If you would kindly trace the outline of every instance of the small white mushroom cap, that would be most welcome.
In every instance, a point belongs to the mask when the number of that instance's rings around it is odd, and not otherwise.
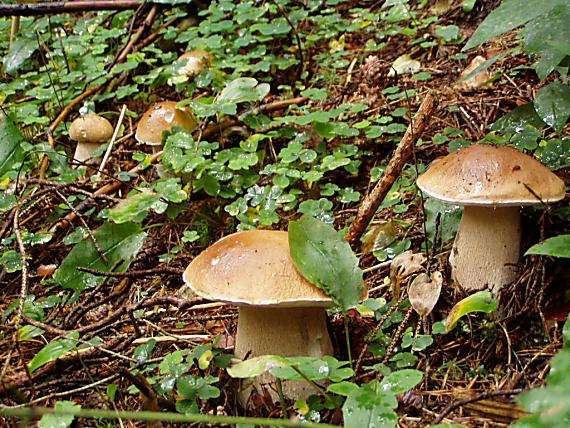
[[[183,66],[179,71],[179,75],[185,75],[189,77],[193,77],[199,74],[207,67],[211,64],[212,60],[212,56],[209,52],[202,50],[191,50],[181,55],[177,62],[186,62]]]
[[[170,131],[176,126],[191,132],[197,128],[197,122],[193,114],[187,108],[176,108],[177,102],[173,101],[164,101],[156,103],[144,113],[138,123],[135,137],[140,143],[155,146],[159,146],[162,141],[162,135],[164,131]]]
[[[91,157],[91,153],[95,150],[102,144],[109,141],[113,134],[113,128],[111,124],[107,119],[95,114],[88,114],[90,115],[80,116],[73,121],[69,129],[69,137],[73,140],[78,142],[74,156],[75,161],[83,162]]]

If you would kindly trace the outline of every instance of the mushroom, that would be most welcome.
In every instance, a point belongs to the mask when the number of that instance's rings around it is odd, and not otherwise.
[[[475,144],[451,154],[432,164],[426,172],[417,178],[417,186],[428,195],[443,202],[464,206],[464,211],[450,257],[452,278],[468,292],[488,288],[497,296],[502,288],[516,279],[520,250],[521,229],[520,222],[520,206],[558,201],[565,196],[565,184],[545,166],[535,159],[511,147]]]
[[[204,69],[210,65],[212,61],[212,56],[209,52],[202,50],[192,50],[187,52],[180,56],[177,62],[181,62],[185,61],[185,63],[179,71],[179,75],[184,75],[190,78],[194,77],[201,73]]]
[[[235,355],[240,358],[271,354],[285,356],[306,356],[319,357],[332,354],[333,350],[327,327],[325,307],[332,306],[332,300],[321,290],[307,281],[297,270],[289,254],[288,233],[282,231],[250,230],[229,235],[216,242],[193,260],[183,274],[184,283],[198,295],[207,299],[228,302],[239,306],[238,328],[235,343]],[[284,394],[291,399],[302,399],[314,392],[312,386],[303,381],[287,381],[282,383]],[[264,375],[257,378],[254,384],[257,388],[271,386],[272,376]],[[248,387],[240,393],[240,401],[245,405],[250,392]],[[269,393],[276,399],[275,390]]]
[[[90,158],[92,153],[102,144],[110,140],[113,134],[113,128],[111,124],[107,119],[95,114],[88,114],[90,115],[81,116],[75,119],[72,123],[69,130],[69,137],[73,140],[78,142],[76,148],[73,158],[74,162],[84,162]]]
[[[164,101],[156,103],[144,113],[138,123],[135,136],[136,140],[143,144],[149,145],[153,147],[153,154],[161,150],[162,136],[164,131],[170,131],[176,126],[191,132],[197,128],[197,121],[191,112],[185,108],[178,108],[176,101]]]
[[[154,155],[162,149],[162,140],[163,132],[170,131],[175,127],[179,127],[190,132],[194,131],[198,125],[194,116],[187,108],[178,108],[176,101],[165,101],[156,103],[144,113],[138,123],[135,136],[136,140],[143,144],[152,146]],[[159,177],[165,177],[170,176],[159,167],[158,171]]]

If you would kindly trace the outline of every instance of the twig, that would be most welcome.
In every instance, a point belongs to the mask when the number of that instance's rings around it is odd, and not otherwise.
[[[140,6],[141,0],[99,0],[95,1],[79,0],[76,1],[62,1],[56,2],[34,3],[8,4],[0,5],[0,17],[13,16],[31,16],[53,14],[102,10],[117,10],[134,9]]]
[[[121,110],[120,115],[115,128],[111,139],[105,153],[96,175],[99,178],[103,170],[108,160],[119,131],[121,125],[126,111],[126,105],[123,105]]]
[[[160,274],[166,274],[181,275],[185,271],[181,270],[167,267],[150,269],[146,270],[125,272],[107,272],[85,267],[77,267],[77,270],[89,273],[97,276],[101,276],[117,278],[138,278]]]
[[[361,204],[357,215],[349,230],[346,238],[353,248],[355,248],[360,238],[394,182],[400,174],[405,164],[410,158],[412,154],[413,148],[426,126],[434,109],[436,104],[434,96],[429,92],[424,99],[418,111],[413,120],[408,127],[401,141],[389,162],[387,167],[381,179],[370,193],[366,196]]]
[[[494,397],[509,395],[515,395],[519,394],[524,391],[521,389],[515,389],[511,390],[491,391],[484,392],[474,397],[466,399],[453,402],[448,405],[436,418],[432,423],[433,426],[439,423],[450,413],[454,410],[464,405],[474,402]]]

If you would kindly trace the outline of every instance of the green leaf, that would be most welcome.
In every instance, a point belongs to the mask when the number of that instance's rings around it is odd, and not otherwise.
[[[24,155],[21,145],[24,140],[18,128],[11,119],[0,112],[0,177],[8,171],[20,165],[23,159]]]
[[[358,260],[348,243],[337,233],[333,227],[312,217],[304,215],[300,220],[289,222],[289,241],[291,256],[296,266],[305,278],[325,291],[345,311],[357,305],[364,290],[363,283],[363,274],[358,264]]]
[[[535,153],[535,155],[538,159],[552,170],[555,170],[563,168],[570,167],[570,138],[565,138],[561,139],[553,139],[540,142],[539,146]]]
[[[358,388],[349,395],[342,408],[345,428],[391,428],[396,426],[398,417],[392,409],[398,405],[394,394],[389,391],[384,391],[377,381],[375,380]]]
[[[8,74],[13,75],[32,55],[38,48],[38,42],[35,37],[29,37],[27,36],[16,39],[4,59],[3,66],[3,71]]]
[[[534,2],[530,8],[527,0],[504,0],[500,6],[493,10],[479,26],[462,50],[464,51],[475,47],[501,34],[523,25],[532,20],[548,12],[558,5],[566,5],[568,0],[554,0]]]
[[[275,368],[292,366],[294,363],[283,357],[275,355],[265,355],[263,356],[256,357],[243,361],[237,362],[227,369],[228,374],[232,377],[237,378],[249,378],[258,376]]]
[[[54,407],[55,414],[47,414],[42,417],[38,423],[38,428],[66,428],[72,425],[75,416],[72,414],[78,412],[82,407],[72,401],[57,401]],[[57,411],[66,412],[63,414],[58,414]]]
[[[554,82],[540,89],[537,94],[534,104],[536,111],[543,121],[553,128],[560,135],[570,115],[570,87],[555,80]]]
[[[358,385],[352,382],[344,381],[338,383],[334,383],[328,386],[327,391],[343,396],[349,396],[353,392],[359,388]]]
[[[119,225],[112,223],[106,223],[94,231],[94,236],[100,248],[108,259],[108,264],[102,260],[95,246],[91,240],[87,239],[76,245],[64,259],[54,275],[54,281],[64,288],[71,289],[77,292],[81,292],[86,288],[93,287],[100,283],[103,278],[77,270],[78,266],[101,270],[107,272],[111,270],[118,261],[122,260],[121,264],[114,270],[118,272],[124,272],[128,267],[133,256],[137,254],[146,239],[146,233],[142,231],[139,225],[131,223],[124,223]]]
[[[546,239],[544,242],[534,245],[526,251],[525,255],[536,254],[549,256],[566,258],[570,258],[570,234],[566,234]]]
[[[396,394],[399,394],[410,390],[422,381],[423,375],[420,371],[412,369],[406,369],[393,372],[384,377],[380,385],[384,391],[390,391]]]
[[[459,319],[468,314],[475,312],[479,312],[490,313],[497,309],[499,302],[493,296],[491,292],[487,291],[480,291],[471,295],[457,303],[452,309],[446,320],[446,333],[450,332],[458,321]]]
[[[54,360],[55,360],[76,347],[78,343],[75,339],[79,339],[79,333],[75,332],[69,335],[71,339],[64,338],[56,339],[45,346],[33,357],[28,366],[31,374],[40,367]]]

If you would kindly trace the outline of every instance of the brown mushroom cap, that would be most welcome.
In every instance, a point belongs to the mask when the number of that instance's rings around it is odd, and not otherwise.
[[[179,71],[179,75],[186,75],[190,77],[195,76],[202,72],[202,70],[210,65],[212,61],[212,56],[209,52],[202,50],[192,50],[185,53],[179,57],[178,61],[180,62],[185,60],[185,64]]]
[[[289,253],[288,233],[282,231],[250,230],[229,235],[216,242],[193,260],[183,274],[184,281],[195,293],[205,298],[238,304],[289,307],[301,307],[332,306],[332,300],[321,290],[309,282],[297,271]]]
[[[113,134],[113,128],[111,124],[107,119],[95,114],[88,114],[90,115],[81,116],[75,119],[72,123],[69,129],[69,137],[73,140],[82,143],[102,144],[110,140]]]
[[[151,145],[160,145],[162,141],[162,135],[164,131],[171,131],[173,127],[180,127],[190,132],[196,129],[197,125],[197,121],[191,112],[185,108],[176,108],[177,102],[173,101],[166,101],[156,103],[148,110],[144,113],[138,123],[135,136],[136,140],[144,144]]]
[[[425,173],[418,177],[417,182],[418,187],[429,196],[442,201],[458,205],[475,206],[515,206],[557,201],[565,197],[565,187],[563,181],[537,160],[511,147],[475,144],[451,154],[437,162],[433,163]]]

